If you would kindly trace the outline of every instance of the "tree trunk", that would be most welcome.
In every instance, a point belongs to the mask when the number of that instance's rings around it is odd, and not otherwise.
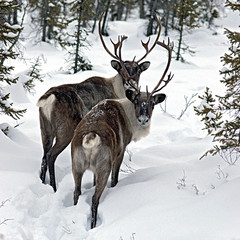
[[[176,28],[175,27],[175,20],[177,13],[175,8],[173,8],[172,11],[172,23],[171,21],[172,29]],[[174,1],[173,4],[174,6],[176,3],[176,1]]]
[[[53,39],[53,26],[48,26],[47,36],[49,40]]]
[[[96,26],[97,16],[99,16],[99,0],[97,0],[96,14],[94,17],[94,22],[92,28],[92,32],[93,34]]]
[[[101,30],[102,31],[102,35],[104,36],[108,36],[108,34],[106,30],[106,22],[108,13],[111,0],[108,0],[107,5],[107,7],[103,18],[103,22]]]
[[[130,8],[130,1],[128,0],[127,3],[126,7],[126,11],[124,21],[127,21],[128,16]]]
[[[180,28],[180,34],[178,43],[178,47],[176,59],[178,62],[180,59],[181,54],[180,56],[181,48],[183,34],[183,23]]]
[[[144,0],[139,0],[140,8],[140,18],[143,19],[145,18],[145,14],[144,5]]]
[[[147,29],[147,34],[145,35],[149,36],[153,34],[153,29],[154,15],[156,8],[157,1],[155,0],[151,0],[150,5],[150,14],[149,23]]]
[[[119,22],[122,18],[123,11],[124,7],[123,4],[118,1],[117,8],[117,19]]]
[[[45,42],[46,42],[46,34],[47,24],[47,20],[48,4],[48,0],[43,0],[43,5],[42,9],[43,13],[43,21],[42,36],[42,41]]]
[[[181,49],[183,34],[184,21],[185,17],[184,12],[185,0],[182,0],[181,3],[181,8],[183,9],[180,16],[179,23],[180,27],[179,32],[180,34],[178,43],[178,47],[176,59],[177,61],[180,60],[181,56],[180,51],[181,53]]]
[[[17,20],[18,10],[16,9],[14,9],[13,14],[13,24],[18,24],[18,18]],[[16,5],[19,3],[17,2],[19,1],[15,0]]]
[[[169,0],[167,0],[165,4],[165,19],[164,23],[165,27],[164,25],[165,29],[164,30],[164,35],[167,36],[168,36],[168,29],[169,15],[169,10],[170,12],[169,5]]]
[[[78,71],[78,61],[79,55],[80,39],[80,35],[81,21],[82,7],[80,7],[79,12],[78,18],[77,33],[76,32],[77,36],[75,56],[74,66],[73,70],[74,68],[74,73],[77,73]]]
[[[176,59],[177,61],[181,59],[180,58],[181,54],[180,55],[182,42],[183,34],[183,27],[184,23],[183,22],[184,18],[184,14],[182,11],[179,22],[180,27],[179,32],[180,34],[178,43],[178,47]],[[184,1],[185,0],[181,1],[183,7],[184,5]]]

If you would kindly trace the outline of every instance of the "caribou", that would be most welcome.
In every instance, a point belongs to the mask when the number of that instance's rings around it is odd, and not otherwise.
[[[101,28],[102,14],[99,21],[99,35],[103,46],[106,51],[114,60],[111,61],[111,65],[117,72],[116,76],[109,78],[105,78],[97,76],[91,77],[82,82],[75,84],[66,84],[50,88],[38,101],[40,126],[43,150],[43,154],[40,173],[40,178],[43,184],[45,183],[46,173],[48,169],[50,177],[50,184],[56,192],[55,169],[55,162],[58,156],[68,145],[71,141],[76,127],[82,119],[96,104],[105,99],[117,99],[124,98],[126,89],[132,88],[132,85],[138,86],[139,79],[142,72],[148,69],[151,62],[147,61],[140,63],[155,47],[160,35],[161,27],[160,19],[156,18],[159,28],[159,30],[155,40],[149,49],[149,39],[145,44],[142,40],[142,45],[146,51],[144,55],[139,60],[135,61],[135,57],[132,61],[123,61],[122,58],[121,53],[123,41],[128,37],[124,36],[120,36],[115,44],[110,38],[110,40],[114,47],[114,54],[107,48],[100,30]],[[129,84],[130,80],[132,84]]]
[[[71,144],[72,170],[75,184],[74,197],[74,205],[76,205],[81,194],[81,187],[82,177],[86,169],[90,169],[94,173],[95,185],[95,191],[92,198],[91,213],[91,228],[96,227],[97,219],[97,215],[99,200],[106,185],[111,171],[112,171],[111,180],[111,187],[117,185],[120,166],[122,162],[126,146],[132,141],[137,141],[149,133],[151,118],[154,106],[164,101],[166,96],[164,93],[157,93],[167,85],[174,76],[170,73],[164,81],[171,61],[172,49],[169,39],[167,44],[158,41],[157,44],[168,50],[168,61],[164,72],[156,86],[151,92],[141,92],[130,80],[130,83],[134,89],[126,89],[126,98],[120,99],[105,99],[94,107],[81,121],[77,127]],[[128,75],[127,71],[125,70],[126,75]]]

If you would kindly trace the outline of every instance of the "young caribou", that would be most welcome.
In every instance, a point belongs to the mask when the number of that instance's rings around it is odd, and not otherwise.
[[[170,65],[172,48],[168,39],[168,44],[161,42],[156,43],[168,50],[168,62],[165,70],[160,80],[151,93],[145,92],[141,92],[135,88],[136,91],[130,90],[126,90],[126,98],[114,100],[104,100],[93,108],[82,120],[78,125],[75,131],[71,146],[72,164],[72,170],[75,184],[74,197],[74,204],[76,205],[81,194],[81,185],[82,177],[86,169],[93,170],[95,181],[95,192],[92,198],[91,214],[91,228],[96,227],[97,217],[97,213],[100,197],[107,183],[111,171],[112,169],[111,186],[117,185],[119,171],[123,158],[126,147],[132,140],[136,141],[145,136],[149,133],[151,116],[155,105],[165,101],[165,94],[155,94],[169,83],[173,76],[169,74],[165,81],[164,78]],[[162,87],[159,86],[163,83]]]
[[[134,86],[138,86],[140,74],[148,68],[151,63],[147,61],[140,63],[152,50],[155,46],[160,35],[161,25],[160,21],[157,17],[156,19],[160,28],[155,41],[150,49],[148,48],[149,40],[145,43],[141,42],[146,51],[145,55],[137,61],[122,61],[121,52],[123,42],[127,37],[125,36],[119,37],[118,42],[114,43],[111,41],[114,46],[114,54],[107,48],[102,36],[100,28],[101,26],[102,14],[99,21],[99,35],[104,48],[115,60],[111,60],[111,65],[119,73],[115,76],[110,78],[97,77],[99,76],[92,77],[78,84],[67,84],[51,88],[42,96],[40,98],[37,104],[39,108],[40,127],[41,131],[42,143],[44,152],[41,165],[40,178],[44,184],[47,170],[49,170],[50,180],[50,184],[56,192],[55,172],[54,167],[57,156],[65,149],[72,139],[76,126],[92,107],[104,99],[116,99],[125,97],[125,90],[131,87],[128,81],[131,81]]]

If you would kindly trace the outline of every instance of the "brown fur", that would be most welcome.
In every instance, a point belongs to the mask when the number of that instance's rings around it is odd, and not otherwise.
[[[54,167],[57,156],[65,149],[72,139],[76,126],[92,107],[104,99],[113,99],[125,97],[125,92],[124,85],[127,80],[124,80],[121,65],[116,61],[112,61],[112,66],[119,72],[116,76],[109,79],[95,76],[77,84],[66,84],[51,88],[42,96],[40,98],[38,102],[41,134],[44,154],[43,155],[41,167],[40,178],[44,184],[47,170],[49,168],[50,180],[50,184],[56,192],[55,172]],[[141,64],[133,63],[129,64],[129,61],[125,61],[126,68],[130,75],[134,75],[133,80],[138,83],[141,72],[147,69],[150,63],[148,61]],[[55,138],[55,144],[53,143]]]
[[[112,169],[111,187],[115,186],[118,181],[119,170],[121,165],[126,147],[132,140],[138,140],[148,134],[150,125],[150,121],[153,109],[155,105],[163,101],[165,98],[165,94],[160,94],[153,96],[148,100],[148,95],[145,93],[140,93],[136,95],[132,93],[128,93],[127,96],[130,99],[108,100],[104,100],[93,108],[82,120],[77,127],[71,144],[72,168],[75,183],[74,200],[74,204],[77,204],[81,191],[81,183],[83,174],[86,169],[91,169],[94,173],[96,184],[95,193],[92,199],[92,215],[91,226],[92,228],[96,226],[97,216],[97,211],[100,197],[107,183],[108,178]]]

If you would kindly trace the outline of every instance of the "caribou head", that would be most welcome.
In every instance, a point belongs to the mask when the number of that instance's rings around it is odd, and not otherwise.
[[[166,79],[164,79],[168,71],[170,64],[172,55],[173,43],[171,45],[168,37],[168,43],[162,42],[157,41],[157,44],[166,49],[167,49],[168,53],[168,61],[165,69],[162,75],[162,76],[155,87],[150,94],[148,91],[148,87],[146,87],[146,92],[140,92],[140,88],[134,86],[131,81],[130,83],[131,87],[135,90],[130,89],[126,90],[126,95],[129,100],[134,104],[136,119],[139,126],[145,127],[149,126],[153,110],[155,105],[164,101],[166,97],[166,95],[161,93],[159,94],[155,94],[164,88],[171,80],[174,76],[170,72]]]
[[[111,52],[107,47],[104,41],[101,31],[101,23],[103,15],[103,12],[100,17],[99,24],[99,29],[98,27],[100,39],[104,48],[110,56],[116,59],[111,61],[111,66],[121,75],[123,83],[125,90],[129,89],[133,89],[132,86],[138,87],[140,75],[141,73],[149,68],[151,62],[147,61],[141,62],[153,49],[155,47],[160,36],[161,28],[161,21],[155,16],[157,22],[159,27],[159,30],[155,40],[153,44],[150,49],[149,47],[150,37],[145,44],[142,40],[141,42],[143,47],[145,48],[146,52],[139,60],[135,60],[135,56],[132,61],[130,60],[123,60],[122,57],[122,47],[123,43],[127,38],[127,36],[120,36],[119,35],[118,40],[115,44],[110,38],[110,40],[114,47],[114,53]]]

